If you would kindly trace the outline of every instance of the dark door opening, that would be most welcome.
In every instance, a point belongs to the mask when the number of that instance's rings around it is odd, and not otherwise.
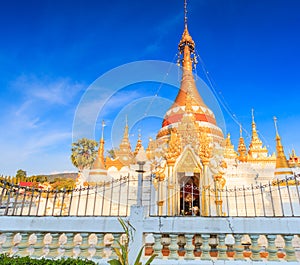
[[[196,176],[192,176],[185,179],[184,178],[181,185],[180,194],[180,211],[181,215],[191,215],[195,216],[200,215],[200,206],[199,185],[199,180]]]

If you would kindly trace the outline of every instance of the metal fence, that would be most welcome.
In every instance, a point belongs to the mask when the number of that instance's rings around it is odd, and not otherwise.
[[[300,175],[262,184],[253,184],[249,186],[245,186],[220,189],[215,189],[211,188],[205,189],[200,189],[192,185],[185,185],[181,186],[180,201],[180,208],[183,214],[194,215],[201,214],[203,205],[203,194],[205,194],[208,207],[208,216],[227,216],[248,217],[265,216],[263,217],[282,216],[300,216]],[[218,203],[220,206],[220,210],[218,213]]]
[[[128,216],[131,205],[136,204],[137,182],[137,177],[124,176],[110,181],[105,181],[100,184],[93,186],[86,186],[73,189],[53,190],[47,189],[47,190],[31,187],[23,187],[19,185],[15,185],[5,181],[1,181],[0,196],[0,215],[21,216]],[[145,177],[144,186],[146,186],[147,179]],[[147,198],[148,202],[151,199]]]
[[[169,200],[167,186],[164,200],[165,202],[164,206],[167,210],[171,202],[176,204],[176,212],[171,214],[167,211],[160,211],[157,205],[157,191],[152,182],[152,176],[144,175],[142,183],[142,204],[146,209],[148,215],[155,216],[180,216],[201,215],[204,199],[208,206],[207,216],[237,216],[241,217],[272,216],[280,217],[287,216],[300,216],[300,198],[299,175],[284,179],[264,184],[220,189],[202,189],[192,185],[188,184],[176,187],[176,193],[171,194],[175,199]],[[120,178],[109,181],[103,182],[95,186],[90,186],[82,187],[70,190],[65,189],[61,190],[47,190],[31,187],[23,187],[10,183],[5,180],[0,180],[0,215],[13,216],[128,216],[130,213],[130,205],[137,204],[138,176],[125,176]]]

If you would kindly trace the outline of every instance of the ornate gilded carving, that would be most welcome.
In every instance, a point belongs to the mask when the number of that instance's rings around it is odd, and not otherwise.
[[[148,159],[150,160],[154,159],[155,155],[156,144],[154,140],[150,137],[149,139],[148,146],[146,150],[146,154]]]
[[[196,159],[193,154],[191,150],[192,149],[187,149],[183,155],[183,156],[178,164],[177,168],[177,172],[195,172],[199,171],[199,166],[197,162],[196,163]]]
[[[186,112],[183,116],[181,121],[177,129],[179,135],[180,135],[182,150],[186,145],[191,145],[194,149],[196,152],[199,145],[198,133],[199,135],[199,127],[197,123],[195,122],[195,118],[193,114],[192,113],[191,98],[189,94],[188,94],[185,108]]]
[[[172,130],[171,133],[170,140],[168,143],[168,148],[166,151],[165,157],[167,161],[168,162],[166,163],[171,165],[175,163],[177,158],[180,154],[181,150],[181,147],[180,138],[175,130]]]
[[[166,165],[165,161],[163,161],[158,165],[154,164],[153,166],[154,168],[153,172],[157,181],[162,181],[164,180],[166,176],[165,175]]]
[[[198,153],[201,159],[204,164],[208,164],[209,161],[212,155],[212,141],[211,137],[208,137],[206,133],[201,133],[200,136],[200,143],[198,151]]]
[[[288,163],[290,167],[300,167],[300,159],[296,154],[295,150],[293,149],[292,148],[292,152],[289,156],[289,158]]]

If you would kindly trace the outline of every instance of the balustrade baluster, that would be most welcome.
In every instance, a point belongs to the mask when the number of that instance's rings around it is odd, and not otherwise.
[[[97,238],[97,244],[95,246],[96,252],[93,258],[97,260],[100,259],[104,258],[103,257],[104,241],[104,234],[100,233],[98,233],[96,234]]]
[[[200,256],[202,252],[201,248],[202,244],[202,240],[201,235],[197,234],[194,237],[194,242],[195,248],[194,253],[195,257],[200,257]]]
[[[63,256],[67,258],[72,257],[73,257],[74,253],[73,254],[74,246],[74,233],[67,233],[65,234],[67,238],[67,240],[65,244],[64,244],[62,248],[64,249],[64,252]]]
[[[154,253],[154,254],[158,255],[156,257],[156,259],[162,259],[163,255],[162,257],[162,251],[161,253],[162,248],[161,239],[161,234],[153,234],[153,235],[155,242],[153,247]]]
[[[251,259],[254,261],[261,261],[260,252],[260,248],[258,244],[259,235],[257,234],[250,234],[249,236],[251,240],[251,248],[252,254]]]
[[[119,246],[117,242],[120,238],[120,235],[116,233],[111,234],[113,235],[113,240],[111,246],[111,248],[112,252],[110,257],[111,259],[118,258],[118,257],[115,251],[116,248],[119,249]]]
[[[186,254],[185,259],[188,260],[194,260],[194,246],[192,242],[193,240],[193,236],[195,235],[191,234],[186,234],[185,236],[186,240],[186,244],[185,248],[186,250]]]
[[[177,244],[178,235],[174,234],[170,234],[170,243],[169,247],[170,253],[169,258],[172,259],[178,259],[178,242]]]
[[[277,256],[277,251],[278,251],[275,245],[275,243],[276,235],[266,235],[268,241],[268,245],[267,249],[268,253],[268,260],[271,261],[277,261],[279,260]]]
[[[224,234],[219,234],[218,237],[219,241],[218,248],[217,247],[219,255],[218,259],[221,260],[226,260],[228,259],[226,251],[227,251],[227,246],[225,244],[225,239],[226,235]]]
[[[28,250],[29,243],[28,242],[29,237],[28,233],[24,233],[26,232],[20,234],[21,236],[21,240],[19,244],[18,245],[18,256],[25,257],[23,256],[28,256],[28,254],[29,254],[27,250]]]
[[[88,250],[90,246],[88,241],[89,237],[89,233],[81,233],[82,241],[81,245],[79,246],[80,250],[80,257],[84,259],[87,259],[90,255],[89,251]]]
[[[241,246],[241,241],[242,235],[240,234],[234,234],[235,243],[234,247],[235,253],[235,258],[233,259],[238,260],[244,260],[243,251],[244,249],[242,245]]]
[[[2,245],[2,252],[8,254],[9,256],[12,252],[12,248],[14,245],[13,239],[15,234],[16,233],[7,232],[9,233],[5,233],[5,241]]]
[[[35,233],[36,237],[36,241],[33,245],[32,248],[33,246],[34,251],[32,255],[30,256],[33,258],[41,258],[44,254],[43,250],[44,244],[43,239],[44,241],[44,234],[42,233]]]
[[[52,233],[51,235],[52,239],[50,244],[49,245],[49,251],[47,255],[47,258],[53,259],[57,258],[58,254],[58,249],[60,245],[59,242],[59,234],[57,233]]]
[[[203,234],[201,235],[202,239],[202,253],[201,260],[211,260],[210,251],[209,241],[210,235],[208,234]]]
[[[295,237],[291,235],[284,235],[283,237],[285,242],[285,246],[284,250],[286,253],[286,255],[285,260],[290,262],[291,261],[297,261],[297,259],[295,254],[295,250],[293,246],[292,245],[292,239]]]

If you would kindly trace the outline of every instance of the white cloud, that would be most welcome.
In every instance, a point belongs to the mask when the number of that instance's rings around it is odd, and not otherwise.
[[[12,88],[22,92],[26,96],[27,102],[33,102],[37,100],[42,101],[49,104],[54,104],[65,105],[71,102],[76,95],[84,88],[84,85],[78,82],[74,82],[68,78],[62,78],[52,79],[46,76],[40,77],[33,75],[20,75],[16,80],[11,83]]]
[[[72,169],[72,166],[70,160],[71,132],[63,131],[44,131],[44,133],[39,130],[38,132],[32,131],[31,133],[21,134],[17,137],[10,138],[6,137],[0,137],[0,143],[1,149],[6,151],[1,153],[0,166],[1,171],[0,174],[10,175],[14,175],[17,170],[21,168],[29,172],[29,174],[33,174],[46,173],[53,170],[58,170],[56,171]]]
[[[28,140],[25,151],[23,149],[24,154],[28,155],[41,152],[48,148],[60,146],[59,145],[66,140],[71,140],[72,133],[71,132],[57,131],[52,131],[37,138],[36,136],[33,138]]]
[[[96,93],[93,93],[93,97],[85,97],[84,101],[80,102],[74,116],[73,129],[73,138],[76,139],[83,137],[93,138],[94,136],[95,129],[98,119],[105,119],[107,124],[109,118],[116,116],[118,111],[123,108],[127,105],[130,105],[133,101],[142,96],[142,94],[138,91],[133,90],[129,91],[119,91],[113,95],[106,97],[100,90]]]
[[[0,141],[1,150],[6,150],[1,153],[0,166],[1,170],[0,174],[15,174],[16,170],[20,168],[27,169],[33,173],[36,173],[35,168],[39,172],[48,167],[54,170],[64,169],[64,165],[61,161],[63,156],[66,162],[65,169],[72,168],[71,164],[69,160],[69,155],[72,138],[71,126],[74,107],[74,103],[83,87],[83,85],[66,78],[51,79],[47,77],[39,78],[35,76],[26,76],[24,74],[11,83],[10,90],[12,100],[8,102],[6,107],[2,109],[2,114],[0,117],[0,121],[4,130],[2,130]]]

